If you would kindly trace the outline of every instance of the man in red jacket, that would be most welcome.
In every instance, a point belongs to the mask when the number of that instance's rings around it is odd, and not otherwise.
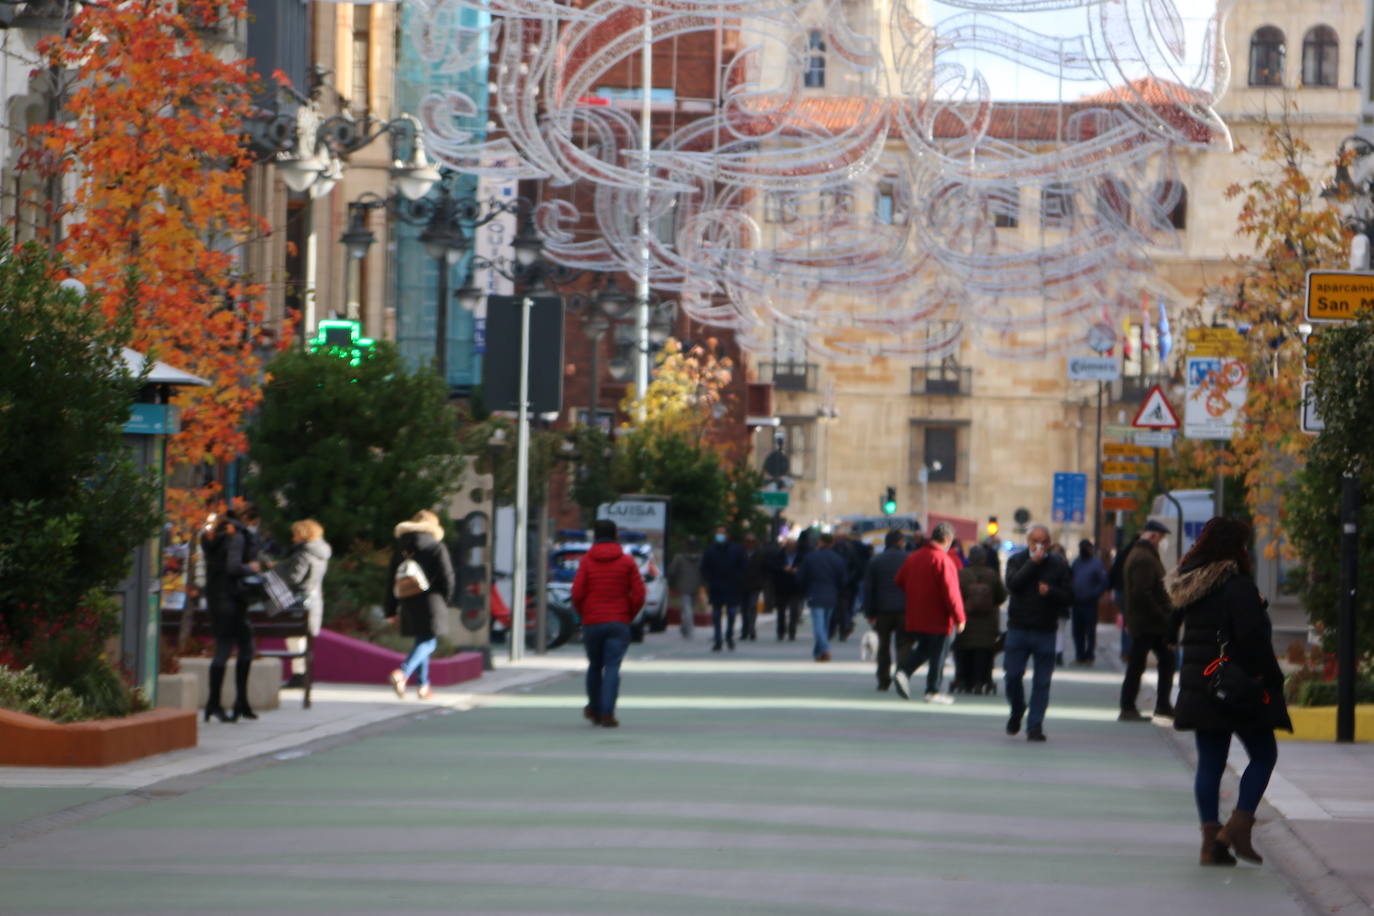
[[[893,682],[902,698],[910,699],[910,677],[920,665],[929,662],[925,701],[947,705],[953,698],[940,692],[944,662],[951,635],[963,631],[966,619],[959,585],[957,565],[948,553],[953,537],[953,529],[948,523],[936,525],[925,545],[910,554],[897,573],[894,583],[905,592],[905,629],[913,640],[913,647],[893,673]]]
[[[614,714],[619,686],[619,669],[631,640],[630,625],[645,601],[645,587],[636,563],[619,545],[617,526],[610,520],[598,520],[594,527],[594,545],[580,561],[571,592],[572,604],[580,615],[583,627],[583,641],[589,663],[586,682],[589,703],[584,709],[584,716],[596,726],[617,727],[619,723]]]

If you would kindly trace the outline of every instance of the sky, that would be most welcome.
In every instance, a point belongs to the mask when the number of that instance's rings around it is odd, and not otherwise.
[[[1202,61],[1203,39],[1216,5],[1212,0],[1119,0],[1105,9],[1126,12],[1137,32],[1146,32],[1151,55],[1161,63],[1169,55],[1161,48],[1154,25],[1164,17],[1150,12],[1171,10],[1177,15],[1184,42],[1184,59],[1175,69],[1176,77],[1158,63],[1148,67],[1139,60],[1125,66],[1125,79],[1136,79],[1150,72],[1165,79],[1191,83]],[[971,50],[944,54],[940,58],[979,69],[988,81],[992,97],[999,100],[1069,100],[1099,92],[1122,81],[1122,73],[1109,68],[1109,79],[1065,80],[1062,84],[1058,78],[1012,62],[993,52]],[[1049,12],[981,12],[968,9],[992,0],[973,0],[961,5],[929,0],[930,13],[942,35],[954,17],[970,17],[979,28],[992,26],[999,17],[1017,27],[1064,39],[1089,34],[1091,21],[1103,8],[1097,5]]]

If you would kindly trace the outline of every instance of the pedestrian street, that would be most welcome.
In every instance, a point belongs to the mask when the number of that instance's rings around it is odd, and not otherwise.
[[[1056,671],[1044,745],[1005,735],[1006,706],[1000,697],[959,697],[951,707],[909,702],[876,690],[871,662],[859,660],[858,639],[835,644],[832,664],[812,663],[807,641],[776,643],[768,625],[759,625],[763,637],[730,653],[711,654],[708,639],[657,633],[632,648],[624,669],[618,729],[592,728],[583,719],[579,647],[574,645],[536,663],[566,670],[534,687],[481,698],[474,709],[415,707],[419,715],[347,742],[144,792],[140,804],[0,844],[0,913],[614,913],[1221,914],[1261,915],[1306,913],[1274,868],[1199,869],[1191,768],[1168,729],[1115,722],[1120,674],[1105,667]]]

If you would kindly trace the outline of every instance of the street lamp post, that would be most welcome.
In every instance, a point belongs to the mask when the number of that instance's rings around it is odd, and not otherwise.
[[[922,520],[923,530],[928,538],[930,530],[928,495],[928,484],[930,471],[938,472],[943,468],[940,461],[936,460],[927,465],[923,464],[918,473],[918,479],[921,485],[922,497]]]

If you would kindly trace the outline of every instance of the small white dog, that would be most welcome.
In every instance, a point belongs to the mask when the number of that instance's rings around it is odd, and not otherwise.
[[[879,640],[875,630],[870,629],[863,634],[860,645],[860,657],[861,661],[875,660],[879,645]]]

